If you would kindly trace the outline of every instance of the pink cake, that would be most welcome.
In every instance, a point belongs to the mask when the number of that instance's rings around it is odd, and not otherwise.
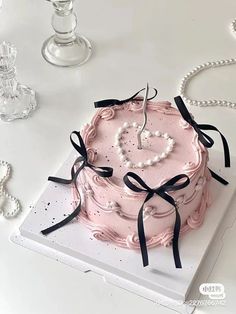
[[[106,165],[113,168],[113,176],[109,178],[99,177],[94,171],[87,167],[83,169],[77,179],[77,183],[82,201],[82,208],[77,220],[89,227],[94,237],[101,240],[112,242],[116,245],[133,249],[140,249],[137,227],[137,216],[147,193],[137,193],[128,188],[123,182],[123,178],[126,173],[131,171],[139,175],[146,184],[153,188],[159,186],[176,175],[185,174],[190,178],[190,184],[182,190],[169,193],[177,203],[181,219],[181,225],[180,236],[190,229],[196,229],[202,224],[205,212],[209,204],[209,196],[208,187],[211,175],[207,167],[208,157],[208,150],[198,141],[198,136],[193,127],[184,120],[178,110],[172,107],[169,102],[155,102],[149,101],[147,109],[148,121],[142,136],[143,149],[137,150],[137,131],[143,120],[142,109],[142,102],[131,101],[122,105],[98,109],[90,124],[85,125],[82,135],[89,157],[89,162],[98,167]],[[171,243],[173,236],[173,228],[175,221],[175,208],[156,194],[144,206],[144,222],[147,247],[153,247],[159,245],[167,246]],[[73,189],[74,198],[77,202],[79,197],[77,190]]]

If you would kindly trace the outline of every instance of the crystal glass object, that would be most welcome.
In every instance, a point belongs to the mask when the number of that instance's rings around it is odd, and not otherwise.
[[[52,3],[55,11],[52,17],[52,24],[55,34],[45,41],[42,48],[42,54],[45,59],[50,63],[54,65],[65,67],[82,65],[88,60],[91,55],[92,50],[90,42],[83,36],[76,34],[75,30],[77,25],[77,18],[73,10],[73,4],[74,0],[46,0]]]
[[[17,51],[15,47],[11,44],[3,41],[0,45],[0,119],[4,121],[11,121],[16,119],[28,117],[31,111],[35,109],[37,105],[34,91],[28,87],[21,84],[17,81],[16,77],[16,73],[15,62]]]

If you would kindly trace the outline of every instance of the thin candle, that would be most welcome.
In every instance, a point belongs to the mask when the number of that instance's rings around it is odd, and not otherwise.
[[[142,108],[143,108],[143,123],[142,127],[138,130],[137,135],[138,145],[138,149],[142,149],[142,144],[141,135],[144,130],[147,123],[147,101],[149,90],[149,85],[148,82],[145,90],[145,96],[144,96]]]

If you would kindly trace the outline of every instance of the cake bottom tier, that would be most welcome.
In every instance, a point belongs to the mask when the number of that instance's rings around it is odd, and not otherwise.
[[[91,230],[93,237],[99,240],[111,242],[118,246],[133,249],[140,249],[137,227],[137,216],[145,195],[142,197],[136,195],[128,194],[124,197],[118,190],[112,192],[112,202],[109,196],[111,194],[107,187],[110,187],[111,183],[106,186],[103,179],[98,183],[99,177],[94,176],[92,180],[96,180],[96,184],[92,186],[91,177],[84,175],[79,185],[79,193],[74,187],[72,190],[75,207],[77,205],[80,197],[82,205],[81,211],[78,217],[78,222],[84,224]],[[208,168],[206,166],[203,177],[196,178],[195,187],[194,191],[189,191],[187,195],[177,195],[175,199],[178,205],[181,221],[180,237],[190,230],[199,228],[202,224],[204,220],[205,213],[210,204],[209,185],[211,178]],[[156,195],[150,201],[145,204],[144,213],[144,225],[147,244],[149,248],[160,245],[167,246],[171,244],[173,236],[173,229],[175,218],[175,211],[173,207]],[[130,210],[124,211],[125,206]],[[103,192],[101,194],[101,186]],[[158,207],[154,206],[158,203]]]

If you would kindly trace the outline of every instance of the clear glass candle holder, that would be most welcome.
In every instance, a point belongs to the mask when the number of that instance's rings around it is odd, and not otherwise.
[[[76,15],[73,10],[73,4],[74,0],[46,0],[52,3],[55,11],[52,17],[52,26],[55,32],[55,34],[45,41],[42,48],[42,54],[46,61],[54,65],[65,67],[74,66],[78,66],[83,64],[88,61],[91,55],[92,50],[90,42],[83,36],[77,34],[76,31],[77,23],[77,19]]]
[[[33,110],[37,107],[37,104],[35,96],[35,92],[30,88],[26,86],[19,83],[16,78],[16,74],[15,61],[17,53],[15,46],[11,44],[3,41],[0,45],[0,119],[4,121],[11,121],[17,119],[24,118],[28,117]]]

